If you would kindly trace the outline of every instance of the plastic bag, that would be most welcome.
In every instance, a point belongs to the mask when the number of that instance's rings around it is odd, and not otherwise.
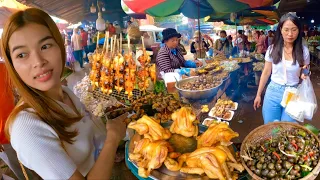
[[[312,118],[317,109],[317,102],[316,95],[315,95],[312,83],[309,77],[308,76],[305,80],[304,79],[298,89],[298,100],[300,103],[300,109],[301,107],[304,111],[304,118],[308,120],[312,120]]]
[[[298,88],[297,97],[294,101],[290,101],[287,105],[285,110],[288,115],[294,119],[300,122],[304,122],[304,119],[311,120],[313,116],[317,109],[317,100],[313,89],[312,82],[311,82],[309,77],[306,78],[308,79],[303,80],[301,84]]]
[[[285,91],[282,98],[281,105],[281,106],[285,107],[290,103],[288,102],[295,101],[297,99],[298,91],[298,89],[293,87],[287,87],[285,90]]]
[[[301,105],[299,101],[290,101],[287,105],[285,111],[290,117],[300,122],[304,122],[304,110],[300,107]]]

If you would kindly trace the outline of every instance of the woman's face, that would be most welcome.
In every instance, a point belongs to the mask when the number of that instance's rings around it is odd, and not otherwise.
[[[220,37],[222,38],[226,38],[228,36],[224,33],[220,33]]]
[[[281,29],[281,33],[284,40],[284,42],[288,43],[292,43],[297,39],[299,32],[299,28],[290,20],[286,20],[283,25]]]
[[[60,47],[58,45],[51,34],[48,28],[42,25],[31,23],[15,31],[12,35],[9,40],[9,44],[10,54],[14,68],[24,83],[33,88],[37,89],[41,91],[47,91],[59,85],[60,85],[60,76],[63,68],[62,65],[62,60]]]
[[[170,39],[166,41],[166,45],[171,49],[173,49],[177,47],[179,42],[179,38],[175,37],[174,37],[170,38]]]

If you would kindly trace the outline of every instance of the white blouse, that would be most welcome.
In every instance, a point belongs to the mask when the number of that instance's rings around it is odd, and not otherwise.
[[[271,55],[272,50],[272,46],[268,46],[270,47],[268,48],[265,56],[265,60],[268,62],[272,62],[272,69],[271,80],[276,83],[282,85],[294,86],[298,84],[299,83],[300,73],[300,67],[298,62],[297,61],[295,65],[292,65],[293,61],[285,60],[280,61],[278,64],[274,64]],[[310,56],[308,48],[309,47],[303,46],[304,65],[309,65],[310,63]],[[284,67],[283,63],[285,63],[286,71],[286,77],[285,79]]]
[[[100,121],[94,121],[76,96],[67,87],[63,87],[63,91],[67,93],[80,113],[84,116],[80,121],[72,125],[68,130],[78,130],[78,134],[75,138],[74,144],[69,144],[64,142],[65,150],[62,148],[60,139],[54,129],[44,122],[35,114],[31,112],[23,111],[19,113],[14,122],[10,128],[11,138],[11,144],[16,151],[19,160],[28,168],[35,171],[42,179],[69,179],[77,169],[83,176],[86,176],[95,163],[95,146],[100,139],[100,142],[104,142],[106,132],[103,123]],[[75,113],[71,108],[62,102],[58,102],[68,113]]]

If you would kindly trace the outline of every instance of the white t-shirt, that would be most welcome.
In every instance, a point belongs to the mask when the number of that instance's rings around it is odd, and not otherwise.
[[[74,173],[76,169],[84,176],[86,176],[95,163],[95,147],[96,141],[102,137],[105,137],[105,129],[102,122],[94,122],[91,119],[90,114],[85,111],[84,107],[76,96],[67,87],[63,87],[64,92],[68,94],[79,112],[85,117],[73,125],[68,130],[78,129],[78,133],[73,144],[64,143],[66,151],[62,148],[60,139],[54,129],[40,119],[36,114],[25,111],[20,112],[12,125],[10,129],[12,147],[16,150],[18,158],[21,162],[24,165],[28,168],[35,171],[42,179],[69,179]],[[68,105],[58,102],[67,112],[74,113],[74,112]]]
[[[282,85],[294,86],[298,84],[299,82],[300,74],[300,70],[301,70],[298,62],[297,61],[295,65],[292,65],[293,61],[285,60],[286,61],[281,61],[277,64],[272,63],[272,71],[271,80],[276,83]],[[305,46],[303,46],[304,65],[309,65],[310,61],[310,56],[308,48]],[[273,62],[271,55],[272,50],[272,46],[270,46],[267,50],[265,57],[266,62]],[[285,78],[283,62],[286,66],[287,82],[286,82]]]

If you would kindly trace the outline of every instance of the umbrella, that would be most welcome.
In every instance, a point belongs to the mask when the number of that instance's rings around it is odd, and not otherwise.
[[[14,13],[20,10],[23,10],[27,8],[28,7],[24,5],[19,3],[14,0],[4,0],[0,1],[0,28],[3,28],[5,24],[7,19]]]
[[[209,15],[217,13],[225,13],[238,12],[242,10],[264,6],[269,6],[279,1],[280,0],[122,0],[124,4],[133,11],[137,13],[145,13],[157,17],[163,17],[172,15],[176,15],[181,13],[185,16],[192,19],[203,18]]]

